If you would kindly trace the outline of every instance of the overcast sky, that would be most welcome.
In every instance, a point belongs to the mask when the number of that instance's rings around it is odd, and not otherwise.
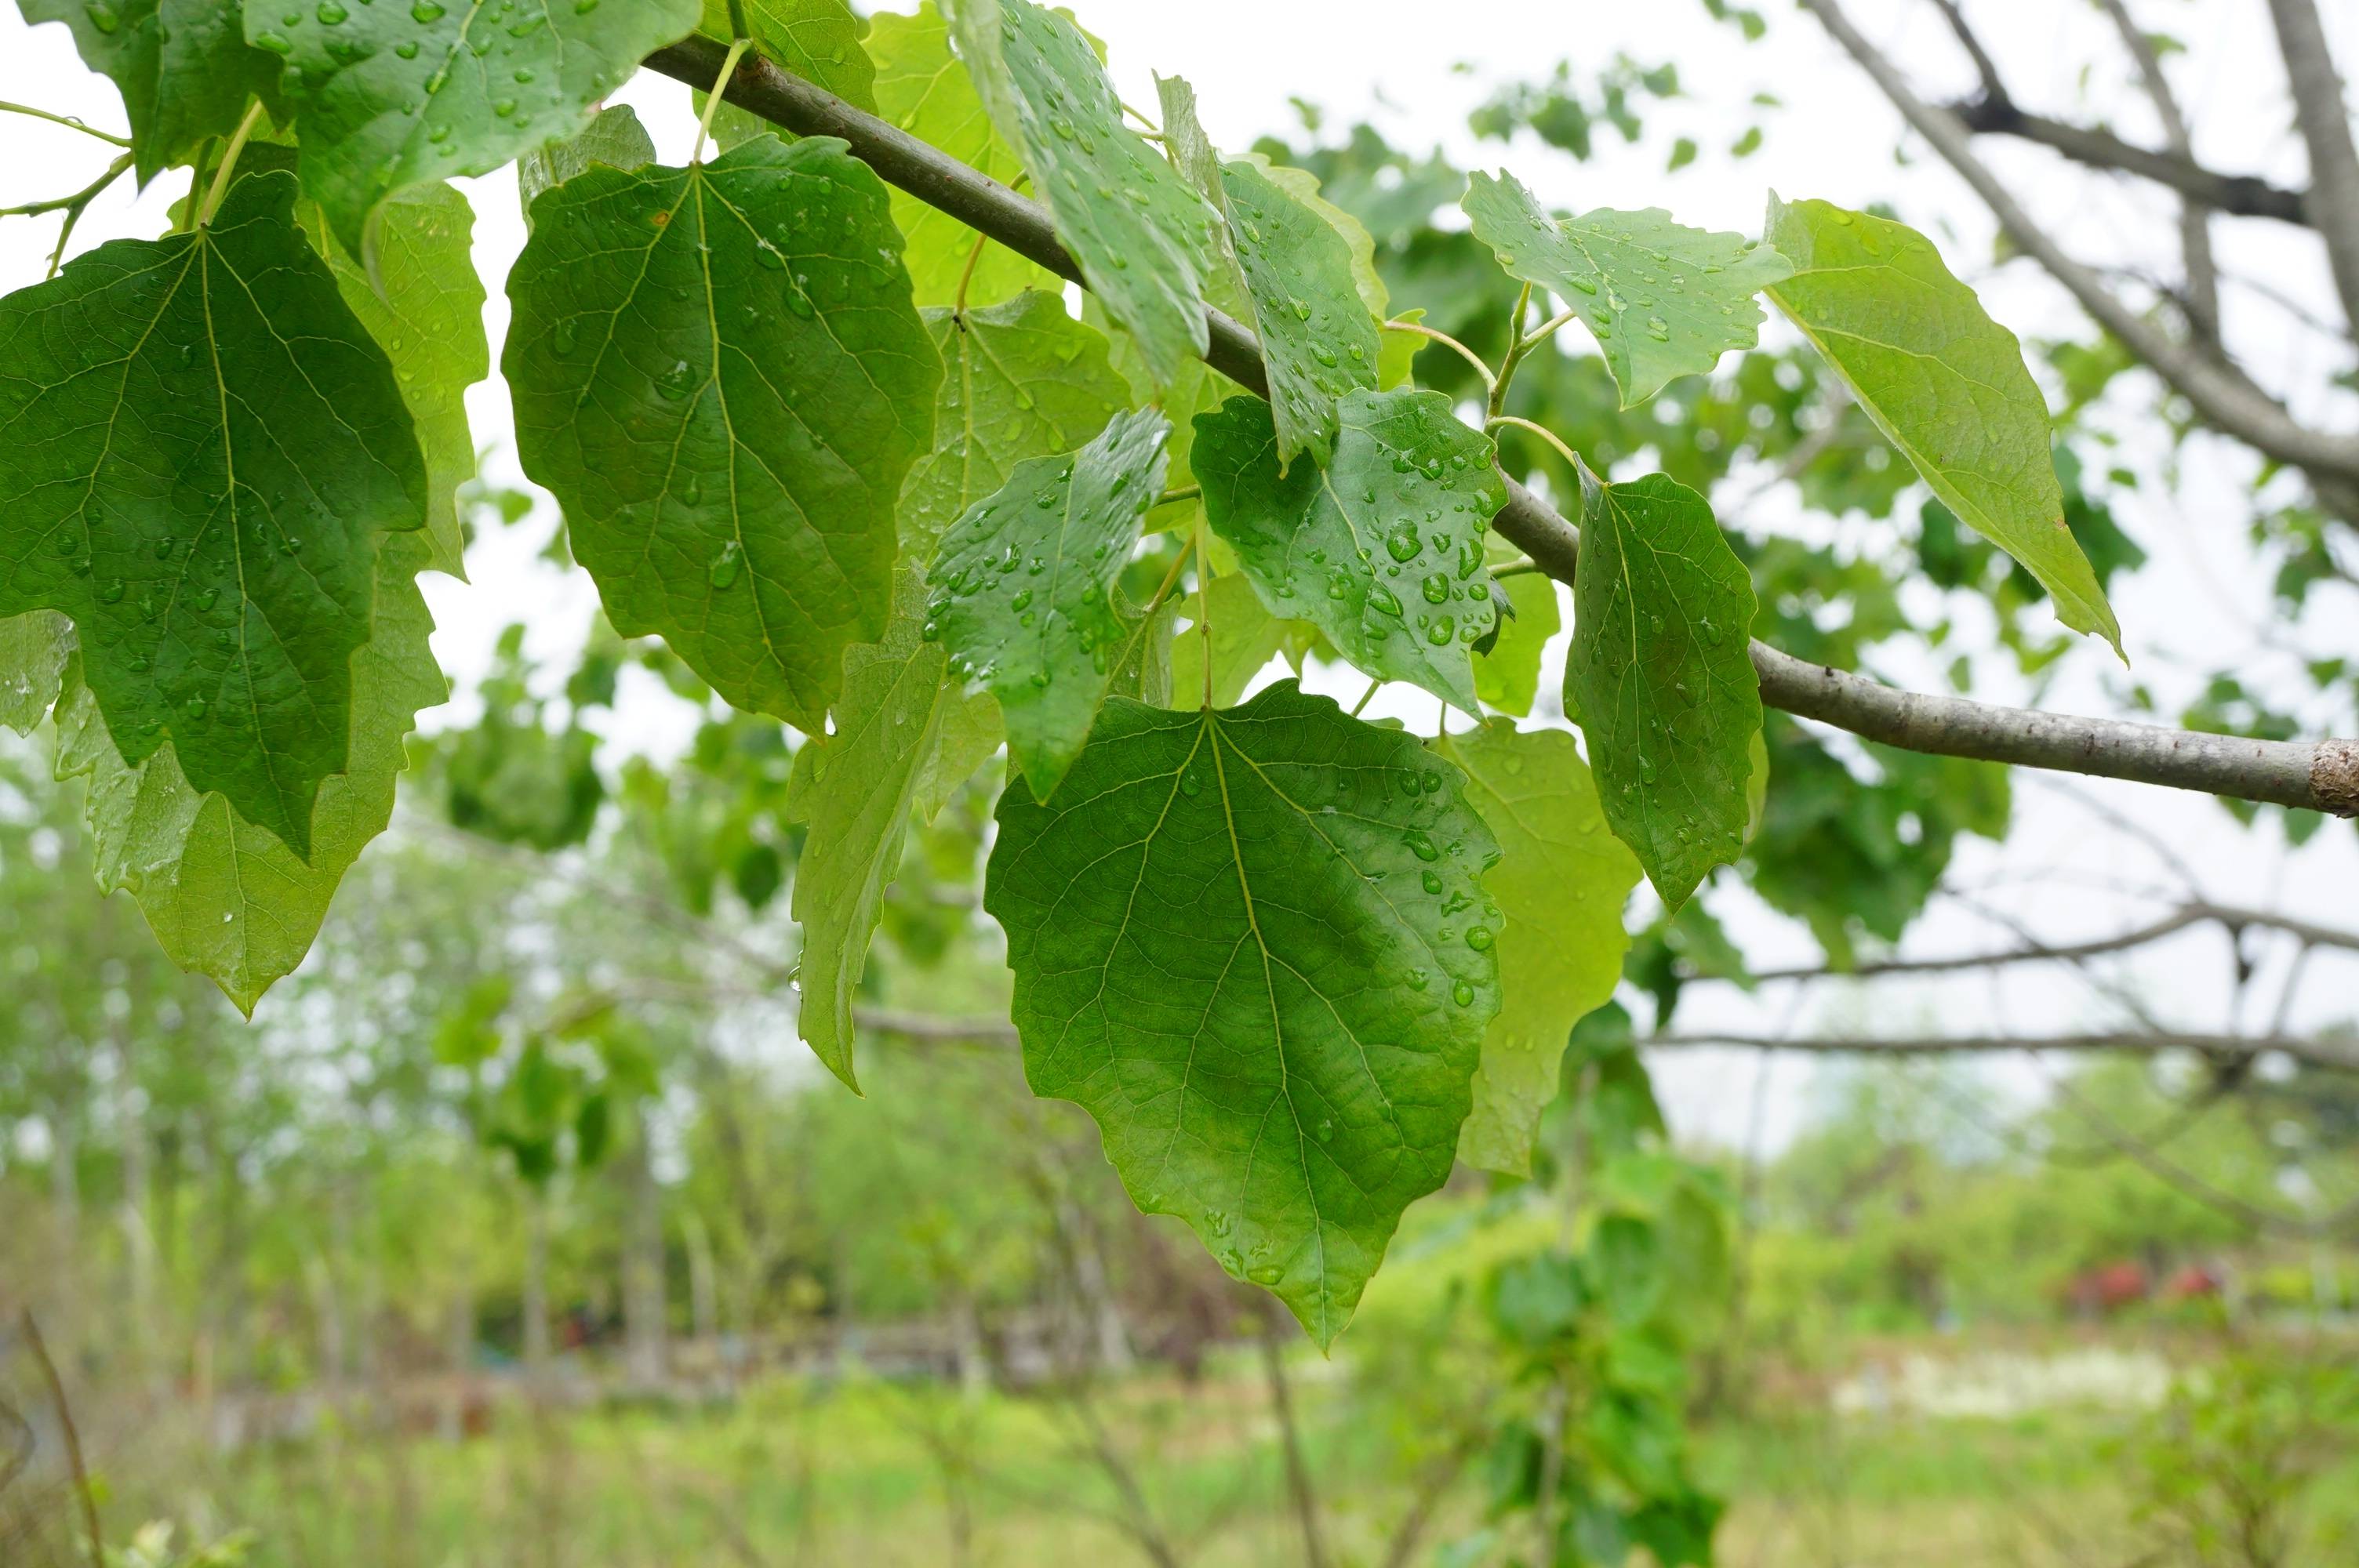
[[[2028,338],[2087,333],[2071,302],[2026,264],[1994,268],[1991,222],[1962,184],[1918,144],[1897,163],[1898,119],[1805,15],[1769,3],[1770,37],[1751,46],[1690,0],[1603,4],[1585,0],[1194,0],[1185,5],[1073,0],[1075,14],[1105,42],[1125,98],[1153,103],[1152,71],[1189,77],[1214,139],[1235,149],[1271,131],[1299,136],[1294,97],[1323,109],[1331,133],[1365,116],[1399,146],[1442,148],[1463,167],[1510,167],[1553,205],[1668,206],[1685,223],[1756,232],[1767,192],[1859,205],[1884,200],[1936,239],[1999,318]],[[2124,889],[2171,889],[2177,879],[2149,845],[2093,816],[2090,801],[2171,846],[2211,896],[2359,925],[2359,834],[2339,826],[2297,854],[2271,829],[2244,834],[2208,799],[2098,782],[2059,792],[2018,774],[2018,827],[2006,847],[1968,846],[1952,878],[2006,917],[2062,939],[2118,928],[2158,907]],[[2243,546],[2251,462],[2225,444],[2199,438],[2187,451],[2180,497],[2151,487],[2116,508],[2153,561],[2113,591],[2136,671],[2169,704],[2190,694],[2199,672],[2234,660],[2263,683],[2283,679],[2290,655],[2260,647],[2274,629],[2266,582]],[[1823,988],[1808,997],[1697,988],[1680,1022],[1759,1033],[1858,1028],[2048,1033],[2114,1022],[2119,1010],[2070,975],[2037,971],[1865,991]],[[2299,184],[2303,169],[2261,0],[2130,1],[2147,26],[2171,28],[2190,49],[2171,65],[2205,160]],[[2096,8],[2059,0],[1967,0],[2021,102],[2153,139],[2153,123]],[[1589,75],[1618,53],[1679,64],[1685,99],[1647,108],[1649,137],[1635,149],[1607,133],[1585,166],[1535,143],[1478,143],[1465,114],[1501,81],[1542,76],[1561,58]],[[536,652],[560,659],[578,644],[596,599],[585,577],[561,578],[532,559],[540,535],[529,529],[485,539],[471,559],[473,588],[429,577],[438,655],[463,687],[483,668],[501,626],[526,618]],[[2032,149],[1993,146],[1988,154],[2084,260],[2175,273],[2168,206],[2126,185],[2079,174]],[[2349,355],[2256,293],[2231,288],[2228,326],[2260,375],[2308,414],[2359,426],[2359,401],[2328,385]],[[62,26],[30,27],[0,5],[0,97],[123,126],[112,85],[82,70]],[[2230,964],[2217,936],[2201,933],[2113,969],[2165,1022],[2208,1030],[2228,1023]],[[0,207],[64,193],[103,166],[98,144],[14,116],[0,116]],[[1853,0],[1853,16],[1936,96],[1962,95],[1973,80],[1930,0]],[[2223,266],[2331,317],[2333,299],[2317,247],[2283,226],[2231,222],[2218,235]],[[1683,1126],[1736,1139],[1754,1114],[1752,1056],[1662,1063]],[[511,171],[468,182],[495,351],[506,324],[501,281],[523,241]],[[85,219],[75,246],[160,231],[179,183],[168,177],[138,199],[119,187]],[[1739,888],[1722,887],[1712,901],[1765,961],[1810,961],[1815,947]],[[2115,712],[2125,676],[2091,642],[2071,654],[2046,704],[2082,712]],[[625,91],[673,162],[684,157],[693,127],[684,88],[645,75]],[[2311,1023],[2359,1014],[2359,964],[2314,963],[2292,1017]],[[1952,903],[1919,923],[1910,951],[1982,951],[2009,939],[1989,919]],[[54,239],[54,220],[0,222],[0,290],[37,281]],[[516,483],[505,391],[496,379],[474,390],[469,406],[494,476]],[[1749,510],[1749,526],[1867,538],[1878,524],[1799,517],[1783,496]],[[2308,654],[2359,656],[2359,597],[2344,595],[2338,616],[2311,615]],[[618,740],[661,753],[679,742],[678,721],[652,701],[626,707]],[[1810,1069],[1786,1065],[1762,1101],[1772,1143],[1793,1125]],[[2131,466],[2158,473],[2167,449],[2152,422],[2122,421]],[[2346,72],[2359,65],[2359,5],[2325,4]],[[2028,694],[2005,665],[1986,662],[1978,696],[2017,701]],[[1675,178],[1660,172],[1675,135],[1693,135],[1705,154]],[[2275,1007],[2275,955],[2246,1003],[2258,1026]],[[2014,1059],[1992,1073],[2004,1090],[2036,1088],[2039,1071]],[[1748,159],[1725,150],[1756,120],[1767,137]],[[1403,700],[1398,716],[1430,728],[1430,703]],[[1360,683],[1345,672],[1314,684],[1355,697]],[[1893,672],[1933,683],[1931,660]]]

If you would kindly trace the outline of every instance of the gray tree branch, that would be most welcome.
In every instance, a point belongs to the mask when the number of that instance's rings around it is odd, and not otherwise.
[[[2310,201],[2314,222],[2325,241],[2331,266],[2347,320],[2359,331],[2359,149],[2354,147],[2349,111],[2314,0],[2270,0],[2269,7],[2287,70],[2297,124],[2310,155],[2311,185]]]
[[[2268,1036],[2133,1030],[2025,1037],[2007,1035],[1814,1036],[1788,1037],[1715,1032],[1684,1033],[1647,1037],[1639,1043],[1647,1050],[1709,1047],[1886,1057],[2047,1051],[2149,1054],[2186,1050],[2222,1063],[2243,1063],[2268,1054],[2281,1054],[2310,1066],[2336,1071],[2359,1071],[2359,1037]]]
[[[2136,26],[2125,0],[2100,0],[2136,67],[2163,130],[2166,145],[2175,157],[2193,164],[2192,136],[2151,37]],[[2200,200],[2187,196],[2181,202],[2181,247],[2187,290],[2186,306],[2190,324],[2199,335],[2216,345],[2221,340],[2218,298],[2218,276],[2211,242],[2209,209]]]
[[[2317,744],[2243,741],[2111,720],[2088,719],[1898,691],[1860,676],[1799,661],[1757,641],[1751,647],[1766,703],[1906,749],[2126,779],[2353,816],[2359,815],[2359,743],[2333,741]],[[798,135],[839,136],[884,179],[1063,277],[1081,282],[1081,269],[1059,241],[1048,210],[933,146],[761,58],[748,53],[727,83],[726,100]],[[1579,530],[1544,500],[1509,477],[1507,504],[1493,524],[1550,577],[1571,583],[1579,565]],[[1257,341],[1247,328],[1213,309],[1205,362],[1243,386],[1266,395],[1267,383]],[[700,89],[710,89],[725,59],[724,46],[693,38],[647,57],[648,67]],[[2359,442],[2353,442],[2354,471],[2359,471]]]
[[[2147,178],[2228,215],[2270,219],[2304,227],[2310,223],[2304,193],[2277,187],[2256,176],[2218,172],[2176,153],[2138,146],[2105,130],[2076,124],[2026,111],[2008,100],[1984,97],[1944,106],[1968,130],[1977,134],[2011,135],[2043,146],[2089,168]]]

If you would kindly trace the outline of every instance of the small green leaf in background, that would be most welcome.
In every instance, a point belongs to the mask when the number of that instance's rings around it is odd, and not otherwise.
[[[1126,124],[1117,96],[1089,41],[1070,19],[1025,0],[958,0],[950,16],[960,51],[999,128],[1024,154],[1037,194],[1053,211],[1060,238],[1112,317],[1136,337],[1157,384],[1167,386],[1209,344],[1204,293],[1214,258],[1214,212],[1172,167]]]
[[[101,889],[131,892],[168,956],[183,968],[207,975],[249,1016],[262,994],[302,962],[345,873],[390,821],[406,742],[419,710],[446,701],[447,687],[428,643],[433,626],[414,577],[429,563],[423,535],[391,535],[380,548],[370,639],[353,657],[349,765],[323,782],[310,823],[308,864],[278,838],[245,819],[223,795],[191,786],[170,744],[160,746],[137,765],[125,762],[89,688],[71,677],[59,708],[59,777],[82,777]]]
[[[1577,309],[1595,338],[1627,408],[1645,401],[1679,375],[1709,373],[1725,350],[1754,347],[1762,315],[1754,296],[1790,274],[1792,267],[1777,251],[1734,233],[1709,232],[1679,225],[1660,209],[1626,211],[1601,209],[1563,221],[1554,220],[1511,174],[1494,177],[1476,171],[1462,204],[1476,236],[1491,247],[1510,276],[1551,290],[1569,308]]]
[[[1748,647],[1756,602],[1750,579],[1702,496],[1659,473],[1627,484],[1607,485],[1582,468],[1582,566],[1575,586],[1575,626],[1565,677],[1565,708],[1583,727],[1607,822],[1632,847],[1667,905],[1680,906],[1715,866],[1733,862],[1742,849],[1752,815],[1748,795],[1763,712]]]
[[[62,677],[75,647],[71,622],[51,611],[37,611],[0,619],[0,723],[22,735],[30,735],[49,715],[60,695]]]
[[[154,241],[114,241],[72,262],[59,277],[0,299],[0,617],[51,608],[75,622],[85,677],[125,758],[136,766],[169,741],[193,788],[225,795],[240,814],[308,858],[313,803],[322,779],[346,768],[353,652],[368,639],[379,540],[423,524],[428,482],[410,416],[386,357],[356,319],[294,219],[296,180],[276,172],[236,180],[211,228]]]
[[[1492,443],[1456,419],[1442,394],[1405,390],[1389,393],[1353,392],[1343,401],[1335,456],[1324,469],[1305,462],[1283,476],[1270,406],[1257,398],[1233,398],[1216,413],[1198,416],[1194,460],[1212,528],[1235,552],[1272,615],[1311,622],[1353,665],[1373,676],[1409,681],[1471,713],[1478,710],[1468,647],[1493,625],[1495,611],[1483,566],[1484,532],[1506,497],[1492,463]]]
[[[2048,408],[2013,333],[1990,319],[1971,289],[1951,274],[1930,240],[1901,223],[1812,200],[1786,203],[1771,197],[1767,237],[1794,263],[1795,276],[1771,288],[1771,297],[1837,370],[1868,415],[1952,513],[2017,559],[2049,591],[2060,620],[2073,630],[2103,636],[2121,654],[2120,628],[2089,561],[2068,528],[2053,460]]]
[[[944,535],[932,579],[931,629],[961,672],[979,679],[997,697],[1014,759],[1036,796],[1050,796],[1082,747],[1125,646],[1126,629],[1112,600],[1114,584],[1139,537],[1141,521],[1162,490],[1169,424],[1160,412],[1150,408],[1117,416],[1093,441],[1066,456],[1028,460],[1015,466],[1005,486],[958,519]]]
[[[281,62],[275,55],[248,46],[235,0],[18,0],[27,24],[61,20],[71,29],[82,61],[116,82],[129,120],[137,178],[143,185],[165,168],[191,157],[208,138],[229,136],[255,96],[277,108]]]
[[[1472,1083],[1473,1108],[1460,1136],[1460,1158],[1483,1169],[1526,1174],[1541,1110],[1556,1098],[1566,1042],[1578,1021],[1613,998],[1629,944],[1621,912],[1641,875],[1637,860],[1606,827],[1595,784],[1571,733],[1560,730],[1520,732],[1501,719],[1471,731],[1439,737],[1430,747],[1466,774],[1466,800],[1497,837],[1503,858],[1484,884],[1505,916],[1497,945],[1503,1007],[1484,1036],[1481,1065]]]
[[[883,642],[847,648],[843,686],[832,735],[810,738],[797,758],[798,773],[808,758],[811,771],[800,811],[810,828],[795,879],[791,914],[801,928],[799,1025],[801,1037],[837,1077],[857,1091],[852,1008],[886,888],[897,868],[918,785],[937,744],[945,694],[946,660],[940,647],[922,640],[923,588],[914,568],[904,568],[892,622]]]
[[[540,194],[571,179],[596,164],[629,172],[654,162],[658,154],[651,137],[632,107],[625,103],[602,110],[578,135],[526,153],[517,163],[519,197],[529,232],[533,205]]]
[[[1000,183],[1013,185],[1026,175],[1022,159],[998,135],[964,66],[951,52],[949,30],[932,0],[925,0],[913,16],[880,13],[874,17],[867,48],[875,66],[875,88],[880,116]],[[897,189],[892,195],[893,215],[907,239],[907,260],[919,306],[953,306],[976,239],[974,231],[938,209]],[[996,303],[1028,288],[1059,291],[1064,280],[1001,245],[985,243],[966,287],[970,306]]]
[[[869,25],[842,0],[742,0],[743,12],[755,46],[765,58],[811,81],[864,112],[877,114],[876,69],[862,44]],[[723,42],[734,38],[729,0],[703,0],[699,30]]]
[[[245,0],[246,38],[285,61],[287,94],[301,146],[304,192],[324,207],[339,241],[365,260],[375,258],[374,217],[386,198],[409,186],[440,178],[487,173],[534,147],[580,133],[596,104],[634,75],[643,57],[695,31],[701,0],[632,0],[626,4],[492,7],[424,0],[412,4],[298,6],[286,0]]]
[[[936,407],[933,449],[912,467],[899,500],[900,528],[904,549],[919,564],[930,562],[944,529],[1003,484],[1020,460],[1071,451],[1096,436],[1129,402],[1129,386],[1110,362],[1105,337],[1071,316],[1058,295],[1027,289],[1011,300],[955,314],[940,308],[925,311],[926,322],[945,367]]]
[[[1036,1093],[1077,1101],[1098,1121],[1107,1154],[1139,1208],[1184,1219],[1229,1272],[1275,1291],[1322,1347],[1343,1329],[1408,1203],[1440,1185],[1451,1168],[1483,1036],[1499,1007],[1498,918],[1480,885],[1497,851],[1457,772],[1401,730],[1363,723],[1284,681],[1232,711],[1177,712],[1112,702],[1054,802],[1043,806],[1019,780],[1002,795],[984,907],[1005,927],[1027,1077]]]
[[[842,682],[843,649],[882,636],[891,605],[897,497],[911,463],[930,447],[940,358],[912,305],[882,181],[832,137],[786,144],[765,136],[694,168],[589,169],[539,199],[535,231],[508,280],[514,316],[505,356],[524,469],[563,503],[574,555],[598,583],[610,621],[624,637],[657,633],[727,701],[819,733]]]
[[[317,204],[305,204],[304,219],[355,318],[388,356],[411,416],[428,473],[426,535],[431,549],[428,566],[464,581],[463,542],[456,492],[476,474],[476,451],[464,405],[464,391],[490,374],[489,349],[481,315],[486,294],[472,258],[473,213],[465,198],[448,184],[437,182],[404,191],[383,209],[375,278],[326,232]]]
[[[920,827],[931,823],[952,796],[974,777],[1005,741],[1005,729],[996,700],[987,691],[959,691],[953,683],[946,683],[937,743],[921,767],[911,795],[910,819]]]

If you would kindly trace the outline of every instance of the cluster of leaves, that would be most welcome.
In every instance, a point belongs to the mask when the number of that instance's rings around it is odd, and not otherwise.
[[[1030,1083],[1088,1108],[1138,1206],[1180,1216],[1233,1273],[1272,1289],[1323,1345],[1344,1326],[1406,1207],[1465,1159],[1521,1171],[1569,1030],[1612,994],[1625,942],[1620,910],[1642,873],[1673,917],[1762,823],[1810,812],[1774,783],[1801,746],[1766,731],[1747,640],[1764,612],[1750,568],[1696,488],[1669,470],[1608,482],[1628,457],[1506,411],[1526,369],[1619,416],[1755,342],[1766,293],[1953,515],[2020,564],[2070,626],[2119,640],[2096,573],[2067,524],[2042,402],[2016,346],[1919,234],[1877,215],[1773,199],[1763,240],[1684,228],[1660,211],[1552,214],[1518,181],[1424,165],[1332,188],[1272,157],[1223,158],[1174,81],[1153,139],[1133,129],[1087,34],[1031,0],[959,0],[864,29],[842,2],[460,6],[172,0],[67,13],[87,59],[124,83],[141,173],[191,169],[173,233],[106,244],[0,303],[0,599],[18,721],[57,708],[68,768],[90,773],[103,875],[138,896],[170,950],[247,1004],[301,957],[337,878],[387,818],[403,733],[440,694],[414,577],[458,564],[452,492],[468,470],[458,393],[483,372],[462,201],[440,180],[523,157],[532,236],[511,275],[504,359],[525,470],[563,505],[567,542],[621,639],[658,638],[685,679],[737,710],[699,745],[751,745],[766,777],[727,872],[753,905],[777,892],[794,833],[803,1038],[854,1082],[853,999],[905,847],[1004,743],[1010,757],[984,901],[1006,932]],[[1077,319],[1032,270],[897,195],[842,142],[724,122],[719,157],[658,166],[634,120],[593,108],[650,49],[736,23],[766,55],[988,172],[1029,178],[1094,297]],[[555,737],[515,668],[495,684],[492,720],[442,759],[454,816],[544,848],[578,840],[597,804],[579,715],[612,695],[592,677]],[[1585,535],[1562,702],[1583,733],[1520,730],[1559,605],[1495,574],[1504,432],[1561,448]],[[1451,393],[1406,380],[1419,324],[1388,314],[1424,266],[1475,268],[1515,297],[1493,320],[1475,426]],[[494,1121],[527,1175],[591,1134],[601,1074],[527,1040]],[[1238,703],[1255,671],[1281,651],[1418,687],[1484,723],[1427,741],[1279,681]],[[1202,363],[1216,308],[1257,330],[1271,396],[1228,384]],[[1823,860],[1795,853],[1785,872],[1812,910],[1832,899]],[[1430,244],[1434,209],[1453,201],[1470,232]],[[1583,362],[1549,341],[1578,322],[1600,351]],[[451,1057],[479,1061],[495,1009]],[[1192,597],[1185,682],[1175,621]]]

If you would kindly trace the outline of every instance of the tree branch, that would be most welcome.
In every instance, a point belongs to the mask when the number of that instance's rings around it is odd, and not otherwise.
[[[2304,194],[2270,184],[2257,176],[2217,172],[2177,153],[2140,146],[2105,130],[2074,124],[2023,110],[2010,100],[1984,97],[1944,106],[1970,133],[2011,135],[2043,146],[2091,168],[2134,175],[2165,186],[2205,206],[2233,216],[2262,218],[2306,227],[2310,222]]]
[[[2269,7],[2287,70],[2297,124],[2308,149],[2311,181],[2310,199],[2316,225],[2324,239],[2332,273],[2348,322],[2359,331],[2359,148],[2355,148],[2342,81],[2330,53],[2315,0],[2269,0]]]
[[[2109,290],[2095,271],[2066,254],[1972,148],[1970,131],[1957,115],[1919,97],[1893,62],[1854,27],[1836,0],[1801,0],[1908,121],[1977,192],[2010,238],[2072,294],[2085,310],[2190,403],[2207,424],[2273,458],[2331,480],[2359,481],[2359,438],[2305,427],[2248,377],[2192,344],[2176,341]]]
[[[2318,744],[2242,741],[2110,720],[2085,719],[1908,693],[1800,661],[1755,641],[1752,651],[1766,703],[1907,749],[2115,777],[2352,816],[2359,815],[2359,743],[2332,741]],[[799,135],[839,136],[884,179],[1063,277],[1081,281],[1081,269],[1059,241],[1048,210],[924,142],[761,58],[749,53],[726,85],[727,101]],[[1493,525],[1549,576],[1571,584],[1579,565],[1579,530],[1546,502],[1508,475],[1508,503]],[[1268,385],[1257,341],[1248,328],[1212,309],[1205,362],[1248,390],[1267,395]],[[692,38],[648,56],[649,68],[702,90],[712,85],[728,50],[711,40]],[[2353,442],[2354,472],[2359,472],[2359,441]],[[2130,324],[2150,337],[2148,324],[2132,318]]]
[[[2294,936],[2305,951],[2321,947],[2359,952],[2359,932],[2324,927],[2274,913],[2193,902],[2156,921],[2114,935],[2070,943],[2028,942],[2002,951],[1910,959],[1891,959],[1861,964],[1847,969],[1816,966],[1758,970],[1745,978],[1756,982],[1804,981],[1829,979],[1864,979],[1902,975],[1911,976],[1983,970],[2036,962],[2080,963],[2091,958],[2136,950],[2194,927],[2215,924],[2230,930],[2271,929]],[[1696,979],[1737,979],[1732,976],[1698,975]]]
[[[2135,64],[2164,132],[2165,143],[2173,157],[2192,165],[2194,160],[2191,135],[2151,37],[2137,27],[2124,0],[2100,0]],[[2217,269],[2211,243],[2208,208],[2200,200],[2190,196],[2181,202],[2181,252],[2187,287],[2186,307],[2191,326],[2200,336],[2217,345],[2220,341]]]
[[[2359,1072],[2359,1037],[2250,1036],[2164,1031],[2085,1032],[2042,1037],[1977,1035],[1785,1037],[1738,1033],[1696,1033],[1652,1036],[1640,1042],[1645,1049],[1732,1048],[1825,1054],[1854,1054],[1888,1057],[2050,1051],[2157,1054],[2175,1051],[2193,1052],[2217,1062],[2243,1062],[2278,1053],[2308,1065],[2328,1070]]]

